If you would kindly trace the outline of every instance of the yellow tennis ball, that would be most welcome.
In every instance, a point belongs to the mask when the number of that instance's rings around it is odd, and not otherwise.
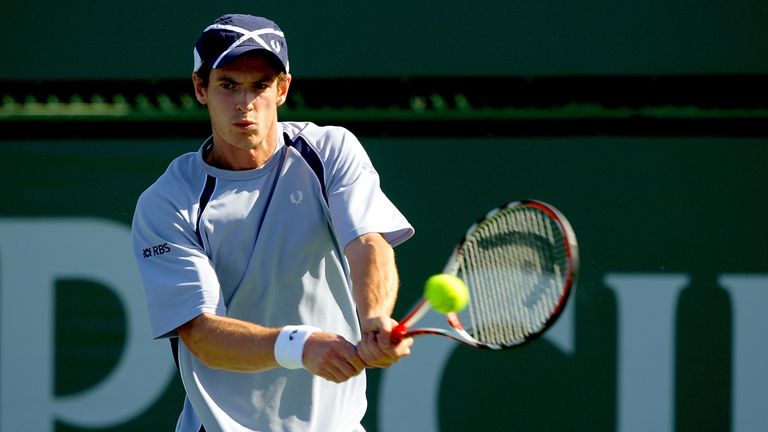
[[[458,312],[466,307],[469,299],[469,292],[466,284],[460,278],[447,274],[438,274],[430,277],[426,282],[424,290],[424,294],[434,310],[441,313],[446,314],[452,312]]]

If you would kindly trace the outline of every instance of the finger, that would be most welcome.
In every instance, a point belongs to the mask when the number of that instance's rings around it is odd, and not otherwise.
[[[338,383],[346,381],[351,378],[357,375],[361,372],[361,369],[358,369],[349,363],[345,361],[341,361],[331,366],[330,365],[328,369],[330,373],[334,378],[334,382]]]
[[[370,352],[370,344],[368,340],[369,339],[367,334],[364,334],[356,347],[357,354],[364,362],[371,357]]]
[[[335,370],[333,372],[329,371],[327,376],[326,378],[327,380],[338,384],[344,382],[345,380],[343,376],[339,371]]]
[[[407,337],[403,339],[398,343],[398,347],[404,347],[411,348],[414,344],[414,339],[411,337]]]
[[[414,345],[414,338],[408,337],[403,339],[395,346],[394,350],[398,356],[405,356],[410,355],[412,346]]]
[[[366,367],[366,363],[363,359],[358,351],[354,349],[354,351],[345,356],[345,360],[353,367],[359,372]]]
[[[378,366],[381,358],[388,356],[379,346],[375,335],[369,334],[365,339],[362,345],[362,349],[360,351],[361,356],[365,362],[369,364],[374,366]]]
[[[386,330],[378,332],[376,336],[377,344],[382,350],[387,351],[392,347],[391,336],[391,329]]]
[[[384,356],[378,359],[377,360],[380,367],[388,367],[400,361],[402,358],[411,354],[411,348],[414,342],[412,338],[409,337],[404,339],[386,351]]]
[[[365,367],[370,368],[380,368],[384,366],[382,362],[381,357],[379,357],[371,355],[361,355],[361,357],[365,365]]]
[[[411,345],[405,345],[398,348],[398,356],[399,358],[403,357],[408,356],[411,354]]]
[[[375,355],[375,351],[378,347],[377,346],[376,334],[369,332],[364,335],[361,342],[361,346],[365,352],[371,355]]]
[[[377,332],[382,329],[386,327],[386,323],[382,322],[381,317],[372,317],[374,318],[369,318],[362,321],[361,325],[361,329],[363,333]]]
[[[349,363],[345,361],[342,361],[335,365],[334,366],[334,373],[341,381],[345,381],[359,373],[359,370],[354,367]]]
[[[347,373],[340,367],[334,363],[327,363],[322,369],[322,371],[319,375],[328,380],[337,383],[344,382],[347,378]]]
[[[337,351],[338,358],[333,362],[344,372],[344,376],[348,377],[356,375],[365,368],[365,363],[361,358],[356,347],[352,344],[344,340],[344,344],[339,347]]]

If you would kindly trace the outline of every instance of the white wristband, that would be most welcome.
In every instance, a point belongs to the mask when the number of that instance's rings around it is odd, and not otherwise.
[[[303,367],[303,356],[304,344],[311,334],[322,329],[307,325],[289,325],[283,327],[280,332],[274,346],[274,353],[276,361],[283,367],[287,369],[298,369]]]

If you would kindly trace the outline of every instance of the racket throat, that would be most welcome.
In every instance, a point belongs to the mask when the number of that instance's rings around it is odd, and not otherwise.
[[[411,312],[402,319],[397,327],[402,327],[406,330],[419,320],[429,311],[431,307],[429,303],[426,299],[422,299],[411,311]]]
[[[447,319],[449,324],[454,328],[460,331],[464,331],[464,329],[460,321],[459,320],[458,315],[454,312],[452,312],[445,315]]]

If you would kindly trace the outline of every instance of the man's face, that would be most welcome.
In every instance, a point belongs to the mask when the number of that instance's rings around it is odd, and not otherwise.
[[[201,80],[194,78],[197,99],[208,106],[215,145],[227,144],[245,150],[250,150],[266,146],[268,140],[274,139],[277,117],[277,107],[285,102],[290,81],[290,74],[280,86],[276,72],[262,56],[243,55],[223,67],[211,70],[208,87],[202,87]]]

